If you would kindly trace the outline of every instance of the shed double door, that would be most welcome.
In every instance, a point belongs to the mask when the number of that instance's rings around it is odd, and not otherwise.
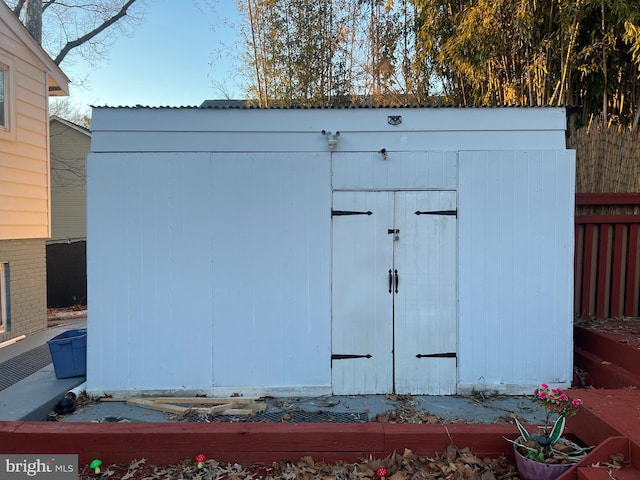
[[[400,393],[446,395],[456,393],[457,373],[456,365],[457,337],[456,292],[456,230],[457,226],[456,195],[455,191],[380,191],[372,192],[336,191],[333,195],[332,220],[332,386],[334,394],[365,394]]]

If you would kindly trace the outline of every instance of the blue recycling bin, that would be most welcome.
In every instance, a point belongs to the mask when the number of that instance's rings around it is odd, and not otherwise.
[[[59,379],[86,375],[87,335],[87,329],[72,329],[62,333],[47,342],[50,350],[56,376]]]

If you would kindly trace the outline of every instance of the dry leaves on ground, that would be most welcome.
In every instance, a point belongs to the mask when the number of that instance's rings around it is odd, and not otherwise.
[[[463,419],[457,419],[453,421],[448,421],[442,418],[432,414],[424,410],[417,409],[411,405],[403,403],[399,403],[394,410],[391,410],[380,413],[371,419],[371,422],[380,423],[405,424],[432,424],[455,423],[468,423]]]
[[[274,480],[278,479],[291,480],[353,480],[376,479],[376,470],[382,466],[388,470],[387,480],[421,480],[426,479],[457,480],[514,480],[519,478],[516,467],[503,458],[495,459],[481,459],[467,449],[460,449],[450,444],[442,455],[434,458],[422,457],[407,449],[403,454],[392,454],[383,459],[364,459],[357,463],[327,463],[308,457],[303,457],[296,462],[285,461],[275,462],[270,465],[256,465],[244,466],[237,464],[223,464],[214,460],[206,461],[203,469],[199,470],[193,461],[187,460],[175,465],[149,465],[143,460],[134,461],[129,465],[112,465],[103,469],[100,479],[109,478],[127,480],[210,480]],[[80,473],[80,480],[96,479],[96,475],[87,466]]]

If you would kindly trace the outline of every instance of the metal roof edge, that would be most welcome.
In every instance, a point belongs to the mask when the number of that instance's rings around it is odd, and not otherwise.
[[[163,109],[178,110],[351,110],[374,109],[497,109],[540,109],[563,108],[567,109],[567,113],[574,113],[582,109],[582,106],[562,105],[546,105],[540,106],[518,105],[491,106],[479,105],[365,105],[333,106],[276,106],[262,107],[255,105],[247,104],[249,105],[220,105],[198,106],[194,105],[176,106],[162,106],[140,105],[131,106],[123,105],[118,106],[102,105],[89,105],[94,109],[114,109],[145,110],[159,110]]]

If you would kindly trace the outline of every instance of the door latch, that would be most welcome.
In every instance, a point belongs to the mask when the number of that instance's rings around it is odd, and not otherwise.
[[[388,234],[394,235],[393,241],[397,241],[399,240],[399,229],[388,229]]]

